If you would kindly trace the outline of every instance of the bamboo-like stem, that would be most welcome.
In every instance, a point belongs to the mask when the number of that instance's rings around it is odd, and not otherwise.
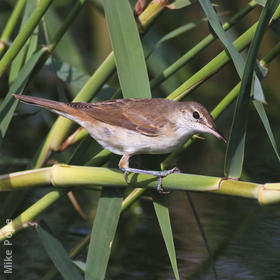
[[[0,176],[0,191],[14,190],[29,187],[48,185],[62,189],[52,191],[34,204],[15,219],[0,230],[0,241],[4,239],[27,226],[29,221],[30,222],[66,192],[62,191],[64,187],[95,188],[96,185],[106,187],[127,187],[123,174],[119,170],[103,168],[65,165],[57,164],[51,167],[8,174]],[[280,183],[274,183],[260,184],[248,182],[231,180],[226,180],[222,178],[198,175],[186,174],[171,174],[163,179],[163,187],[167,190],[204,191],[252,199],[256,199],[261,204],[280,203]],[[141,174],[135,175],[131,174],[130,179],[130,186],[135,187],[142,187],[137,189],[128,197],[123,202],[122,207],[122,211],[128,207],[148,188],[157,189],[157,178],[149,175]]]
[[[137,200],[138,200],[145,191],[145,189],[141,188],[137,188],[135,189],[123,200],[121,210],[122,211],[126,210],[129,206],[130,206]]]
[[[151,23],[162,11],[166,6],[168,4],[168,0],[154,0],[150,2],[150,3],[144,11],[139,15],[138,20],[141,26],[142,27],[140,28],[145,30]]]
[[[229,55],[226,50],[224,50],[214,58],[186,81],[174,91],[167,97],[168,99],[179,100],[183,98],[208,78],[210,77],[225,65],[231,59]],[[256,30],[258,22],[252,26],[233,42],[234,47],[239,51],[243,50],[252,40]]]
[[[6,69],[20,50],[29,37],[32,33],[35,28],[38,24],[44,14],[53,1],[54,0],[42,0],[38,6],[27,21],[25,25],[21,31],[17,36],[5,54],[0,61],[0,77],[1,77]]]
[[[0,176],[0,191],[9,191],[23,188],[40,186],[50,184],[55,187],[76,187],[81,186],[90,188],[100,186],[126,187],[128,186],[124,178],[123,173],[118,169],[112,169],[97,167],[75,166],[60,164],[56,164],[51,167],[36,169],[8,174]],[[220,178],[187,174],[171,174],[163,179],[163,185],[167,188],[182,190],[199,190],[201,191],[217,189]],[[156,189],[157,187],[157,178],[155,177],[144,174],[131,174],[129,177],[131,183],[130,186],[137,187],[151,188]],[[174,181],[174,175],[176,175],[176,182]]]
[[[51,42],[48,46],[48,50],[50,53],[53,52],[59,42],[66,32],[81,9],[85,3],[86,0],[78,0],[74,6],[71,10],[69,14],[58,31],[53,38]]]
[[[87,166],[100,166],[104,164],[108,159],[111,154],[111,152],[110,151],[106,149],[103,149],[93,157],[87,162],[84,164]]]
[[[186,53],[179,59],[162,71],[162,73],[153,79],[151,81],[151,87],[153,88],[155,87],[164,81],[181,68],[193,58],[213,42],[217,37],[216,38],[213,34],[209,34],[197,44],[190,50]],[[222,27],[225,31],[229,29],[234,25],[239,22],[239,20],[251,11],[257,5],[256,1],[250,1],[247,6],[232,17],[229,21],[224,23]]]
[[[18,0],[10,16],[6,25],[5,26],[0,38],[0,55],[7,45],[11,35],[17,23],[20,18],[20,14],[21,14],[25,6],[26,2],[26,0]]]
[[[51,184],[52,186],[61,188],[68,187],[77,187],[96,188],[96,186],[111,187],[134,187],[157,189],[157,178],[146,174],[129,174],[130,185],[125,182],[123,174],[120,170],[107,168],[95,167],[76,166],[61,164],[56,164],[50,167],[13,173],[0,176],[0,191],[7,191],[30,187],[34,187]],[[229,180],[224,180],[223,178],[200,175],[177,173],[168,176],[162,179],[163,187],[167,190],[202,191],[213,191],[216,193],[256,199],[263,204],[276,202],[280,201],[280,183],[268,184],[260,184],[241,181]]]

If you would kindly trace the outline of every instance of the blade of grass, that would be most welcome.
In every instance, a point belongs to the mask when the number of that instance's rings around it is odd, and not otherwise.
[[[168,41],[173,39],[184,34],[185,33],[192,30],[202,23],[208,20],[206,19],[208,18],[203,18],[203,19],[191,22],[188,23],[178,27],[173,30],[165,35],[154,44],[150,50],[145,52],[146,60],[157,48],[161,47],[161,45]]]
[[[108,188],[103,188],[98,204],[96,215],[94,220],[88,252],[86,263],[85,280],[100,279],[104,279],[108,263],[112,245],[120,215],[122,202],[123,198],[123,191],[118,189]]]
[[[280,159],[280,158],[277,147],[276,142],[271,129],[268,118],[267,117],[264,107],[264,105],[260,102],[258,100],[254,100],[253,103],[261,119],[267,133],[271,143],[274,151],[279,161]]]
[[[123,0],[115,1],[105,0],[104,3],[105,14],[109,29],[112,45],[114,51],[117,70],[123,95],[126,98],[150,98],[151,94],[147,70],[142,46],[136,23],[128,0]]]
[[[42,221],[35,227],[41,242],[45,249],[45,250],[52,261],[55,265],[57,269],[63,277],[63,279],[70,280],[82,280],[83,278],[76,266],[71,260],[68,255],[61,242],[51,234],[45,222]]]
[[[245,66],[245,61],[243,57],[234,46],[233,47],[232,41],[228,35],[224,30],[219,20],[219,18],[212,5],[210,1],[208,0],[199,0],[200,4],[202,7],[209,20],[209,22],[215,32],[228,51],[232,59],[234,65],[240,78],[241,79],[242,79]],[[255,74],[255,83],[258,85],[257,90],[256,96],[259,96],[259,100],[263,100],[265,103],[265,100],[261,85],[259,80]]]
[[[170,32],[165,35],[157,42],[155,47],[157,48],[163,43],[167,41],[175,38],[184,34],[184,33],[189,31],[193,29],[202,23],[208,20],[206,19],[208,18],[202,18],[202,19],[185,24],[176,28]]]
[[[170,220],[167,197],[163,195],[157,193],[153,193],[152,195],[154,208],[156,212],[157,217],[161,230],[162,234],[167,250],[173,271],[174,273],[175,279],[180,279],[179,274],[176,257],[175,247],[174,244],[173,237]]]
[[[226,176],[235,178],[239,178],[241,174],[243,165],[245,144],[247,122],[248,118],[248,109],[249,101],[251,90],[253,74],[258,50],[266,28],[271,18],[279,4],[279,0],[272,1],[268,0],[261,14],[258,26],[254,37],[249,49],[247,62],[246,63],[244,73],[241,84],[240,92],[238,98],[235,110],[233,122],[230,134],[229,143],[227,148],[225,164],[225,172]]]
[[[259,101],[263,103],[266,103],[265,97],[263,91],[260,80],[262,79],[260,78],[259,78],[257,74],[254,74],[253,85],[253,97],[254,99]]]
[[[155,87],[164,81],[173,74],[180,69],[187,63],[196,55],[204,49],[212,42],[217,38],[214,35],[210,33],[190,50],[187,52],[179,59],[164,70],[161,74],[154,78],[151,82],[151,87],[153,88]],[[256,5],[255,1],[250,1],[247,6],[230,18],[228,21],[223,24],[223,28],[225,31],[227,30],[240,21],[241,18],[243,17],[253,9]]]
[[[211,2],[208,0],[198,0],[200,4],[208,18],[211,26],[217,35],[218,37],[225,46],[229,53],[231,57],[237,71],[240,77],[241,78],[242,78],[245,65],[244,59],[234,46],[233,47],[232,41],[222,27],[220,23],[219,18],[214,9]]]

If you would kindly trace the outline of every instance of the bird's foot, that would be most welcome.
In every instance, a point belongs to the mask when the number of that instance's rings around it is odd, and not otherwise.
[[[126,170],[122,170],[124,171],[124,178],[127,184],[129,184],[128,176],[130,173],[130,172]]]
[[[128,176],[130,173],[145,174],[152,175],[158,177],[158,180],[157,191],[162,194],[167,194],[171,192],[165,192],[162,187],[162,178],[167,176],[173,173],[180,173],[180,171],[179,169],[175,167],[175,168],[169,170],[159,171],[144,170],[140,169],[130,168],[122,168],[120,169],[124,171],[124,178],[127,184],[129,184]]]
[[[158,180],[157,191],[161,194],[168,194],[171,192],[169,191],[164,191],[164,189],[162,187],[162,178],[167,176],[173,173],[180,173],[180,170],[176,167],[173,168],[173,169],[162,171],[158,171],[161,172],[161,175],[158,176]]]

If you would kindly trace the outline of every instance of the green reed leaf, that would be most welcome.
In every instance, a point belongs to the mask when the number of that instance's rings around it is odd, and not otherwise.
[[[247,122],[248,120],[248,108],[250,96],[252,88],[252,81],[254,73],[254,69],[256,64],[257,53],[265,30],[273,14],[278,6],[280,2],[279,0],[271,1],[268,0],[265,7],[262,12],[260,18],[255,35],[249,49],[247,62],[246,63],[244,73],[241,84],[240,92],[235,109],[234,118],[230,134],[230,140],[227,149],[225,164],[225,172],[227,176],[232,177],[239,178],[241,174],[243,165],[245,144]]]
[[[171,264],[174,274],[174,275],[177,280],[180,279],[178,269],[174,244],[172,231],[168,206],[168,201],[166,196],[157,193],[153,193],[152,196],[153,200],[153,204],[157,215],[158,220],[164,240],[168,253]]]
[[[278,151],[275,139],[270,126],[269,121],[266,114],[264,107],[264,106],[260,101],[256,100],[254,100],[253,103],[261,119],[267,133],[270,141],[272,145],[274,151],[278,159],[279,160],[280,160],[280,156]]]
[[[82,280],[83,278],[79,272],[75,264],[70,259],[68,254],[64,248],[61,242],[51,234],[46,224],[42,220],[36,227],[37,232],[40,239],[48,255],[60,273],[63,277],[63,279],[70,280]]]
[[[121,0],[115,1],[105,0],[104,2],[105,14],[109,29],[112,45],[114,52],[117,70],[123,95],[126,98],[151,98],[151,93],[146,64],[140,37],[130,4],[128,0]]]
[[[219,38],[225,46],[230,54],[232,58],[233,62],[240,77],[241,79],[242,77],[245,64],[243,57],[242,57],[234,46],[233,47],[232,41],[222,27],[221,22],[220,24],[219,18],[212,5],[210,1],[208,0],[199,0],[200,4],[208,18],[211,26]]]
[[[121,206],[123,198],[123,191],[118,189],[108,188],[103,188],[98,204],[96,215],[94,220],[88,252],[86,263],[85,278],[86,280],[99,279],[104,279],[108,263],[112,245],[121,211]]]
[[[232,41],[228,35],[224,30],[220,22],[218,14],[215,11],[210,1],[208,0],[199,0],[200,3],[204,11],[208,17],[209,18],[209,22],[217,35],[223,44],[224,44],[230,55],[234,64],[240,79],[242,79],[244,70],[245,68],[245,61],[243,57],[234,46],[233,47]],[[256,89],[254,86],[253,89],[254,93],[253,93],[260,101],[265,102],[265,100],[261,85],[257,75],[253,75],[255,76],[255,81]]]

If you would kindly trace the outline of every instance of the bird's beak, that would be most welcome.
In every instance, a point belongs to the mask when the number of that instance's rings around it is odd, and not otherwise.
[[[217,132],[215,128],[212,128],[207,126],[208,130],[207,133],[214,135],[215,137],[219,139],[225,141],[223,142],[227,143],[227,141],[225,137],[221,134],[218,132]]]

